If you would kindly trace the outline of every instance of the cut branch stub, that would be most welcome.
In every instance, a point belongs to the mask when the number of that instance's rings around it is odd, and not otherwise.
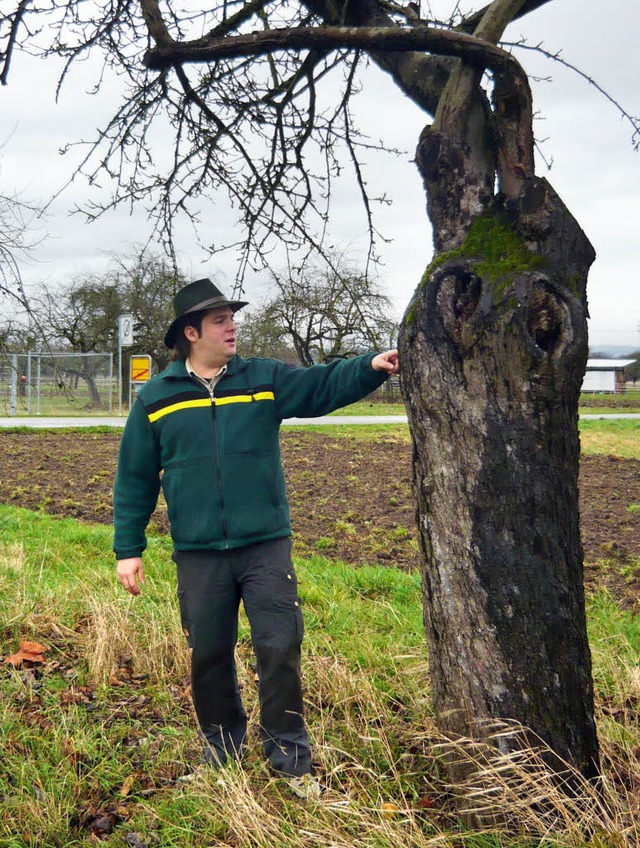
[[[540,254],[546,266],[553,268],[555,279],[562,280],[564,285],[580,299],[586,299],[586,284],[589,269],[595,258],[595,251],[578,223],[546,179],[536,177],[524,181],[519,197],[506,199],[505,209],[508,219],[530,249]]]

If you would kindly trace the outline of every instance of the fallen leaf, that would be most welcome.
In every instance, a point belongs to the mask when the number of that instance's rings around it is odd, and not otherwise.
[[[73,687],[60,693],[60,699],[63,704],[70,704],[74,703],[79,704],[89,704],[93,697],[93,691],[88,687]]]
[[[21,650],[20,653],[24,661],[28,662],[37,663],[43,663],[45,662],[44,658],[42,654],[29,651]]]
[[[45,662],[43,654],[47,649],[47,647],[36,642],[26,641],[22,641],[17,652],[4,658],[4,663],[12,665],[17,669],[25,662],[37,664]]]
[[[144,839],[139,833],[130,832],[125,834],[124,840],[127,845],[131,846],[131,848],[147,848],[148,843]]]
[[[36,642],[28,641],[22,641],[20,644],[20,649],[26,652],[37,654],[42,654],[47,651],[47,647]]]
[[[136,774],[130,774],[125,780],[120,790],[120,796],[127,796],[131,791],[134,782],[136,778]]]
[[[400,808],[395,803],[389,802],[384,802],[381,807],[383,817],[389,819],[394,818],[400,814]]]

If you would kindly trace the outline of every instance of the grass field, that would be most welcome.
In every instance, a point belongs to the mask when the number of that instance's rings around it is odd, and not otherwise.
[[[16,400],[16,416],[21,417],[25,416],[62,417],[70,416],[83,417],[105,416],[111,414],[118,415],[117,393],[113,392],[110,397],[108,391],[103,389],[101,393],[101,406],[92,405],[90,396],[87,390],[81,387],[73,391],[53,391],[48,389],[41,392],[39,406],[36,391],[32,392],[31,397],[19,395]],[[8,394],[0,395],[0,416],[10,416],[10,404]]]
[[[308,719],[320,770],[330,789],[320,804],[295,802],[280,781],[268,774],[255,738],[243,768],[197,771],[192,782],[180,781],[197,764],[200,752],[188,694],[188,654],[181,635],[168,539],[152,536],[147,559],[147,583],[140,599],[125,594],[114,579],[109,529],[4,506],[0,508],[0,605],[3,623],[0,648],[4,657],[14,653],[23,639],[44,645],[43,661],[30,670],[5,664],[0,677],[0,733],[4,750],[0,767],[0,847],[122,846],[299,848],[310,845],[375,848],[410,846],[437,848],[552,848],[636,848],[640,834],[631,812],[640,802],[640,768],[637,708],[640,697],[640,622],[602,594],[589,599],[589,621],[606,781],[600,796],[589,787],[570,801],[551,788],[534,761],[520,776],[514,793],[499,777],[507,764],[497,764],[491,791],[514,815],[519,836],[489,828],[483,833],[466,831],[454,815],[440,767],[442,750],[431,712],[418,575],[382,568],[355,568],[318,557],[297,562],[306,626],[304,662]],[[256,723],[256,693],[247,625],[242,619],[238,652],[243,692],[251,720]],[[548,795],[545,814],[538,802],[545,791]]]
[[[628,412],[640,414],[640,391],[630,391],[622,395],[616,396],[615,405],[605,405],[611,396],[596,396],[599,401],[598,405],[593,405],[593,396],[585,395],[581,396],[580,414],[588,414],[609,415]],[[358,416],[373,415],[406,415],[406,410],[404,404],[400,402],[393,403],[389,402],[374,402],[369,400],[352,404],[332,414],[341,416],[348,415]]]
[[[55,393],[46,392],[42,394],[40,404],[40,415],[44,417],[87,416],[89,417],[109,415],[109,397],[103,392],[103,407],[93,407],[87,392],[79,391],[73,394]],[[354,403],[331,414],[340,416],[391,415],[405,415],[406,411],[403,402],[393,402],[367,400]],[[624,395],[616,396],[616,406],[589,405],[590,395],[582,395],[580,414],[596,414],[607,415],[622,412],[640,412],[640,391],[628,391]],[[17,402],[17,417],[29,415],[26,397],[18,397]],[[31,399],[31,415],[35,416],[37,411],[37,401],[35,394]],[[117,397],[113,397],[111,401],[112,415],[118,415]],[[8,403],[5,398],[4,409],[0,408],[0,415],[6,416],[10,414]],[[597,396],[600,404],[607,402],[607,396]],[[127,405],[125,401],[122,414],[127,415]]]
[[[631,459],[640,459],[640,419],[635,420],[617,419],[612,421],[600,420],[579,421],[581,448],[585,454],[602,454],[613,455]],[[398,425],[355,425],[342,424],[329,427],[312,425],[305,425],[304,430],[328,433],[332,435],[348,435],[367,440],[375,440],[380,438],[409,441],[411,437],[407,425],[402,424]]]
[[[618,456],[631,459],[640,459],[640,419],[632,420],[619,419],[615,420],[598,420],[580,421],[579,427],[582,452],[588,454],[602,454]]]

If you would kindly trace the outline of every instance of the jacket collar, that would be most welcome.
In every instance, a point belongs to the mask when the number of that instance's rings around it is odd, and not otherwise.
[[[184,360],[174,360],[164,372],[164,378],[175,379],[187,379],[188,376]],[[228,363],[227,370],[224,376],[230,376],[238,373],[244,370],[248,364],[248,360],[236,354],[232,358]]]

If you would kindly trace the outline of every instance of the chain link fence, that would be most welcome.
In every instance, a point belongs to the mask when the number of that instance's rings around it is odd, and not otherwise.
[[[104,416],[118,413],[118,385],[113,353],[53,353],[31,352],[16,354],[0,354],[0,417],[23,416]],[[398,377],[392,377],[367,398],[381,404],[401,401]]]
[[[385,381],[380,388],[375,391],[371,397],[377,401],[389,403],[402,403],[402,397],[400,387],[400,379],[396,376],[392,376]]]
[[[0,416],[108,415],[113,413],[114,398],[117,394],[117,382],[111,353],[51,353],[31,352],[18,354],[0,354]]]

